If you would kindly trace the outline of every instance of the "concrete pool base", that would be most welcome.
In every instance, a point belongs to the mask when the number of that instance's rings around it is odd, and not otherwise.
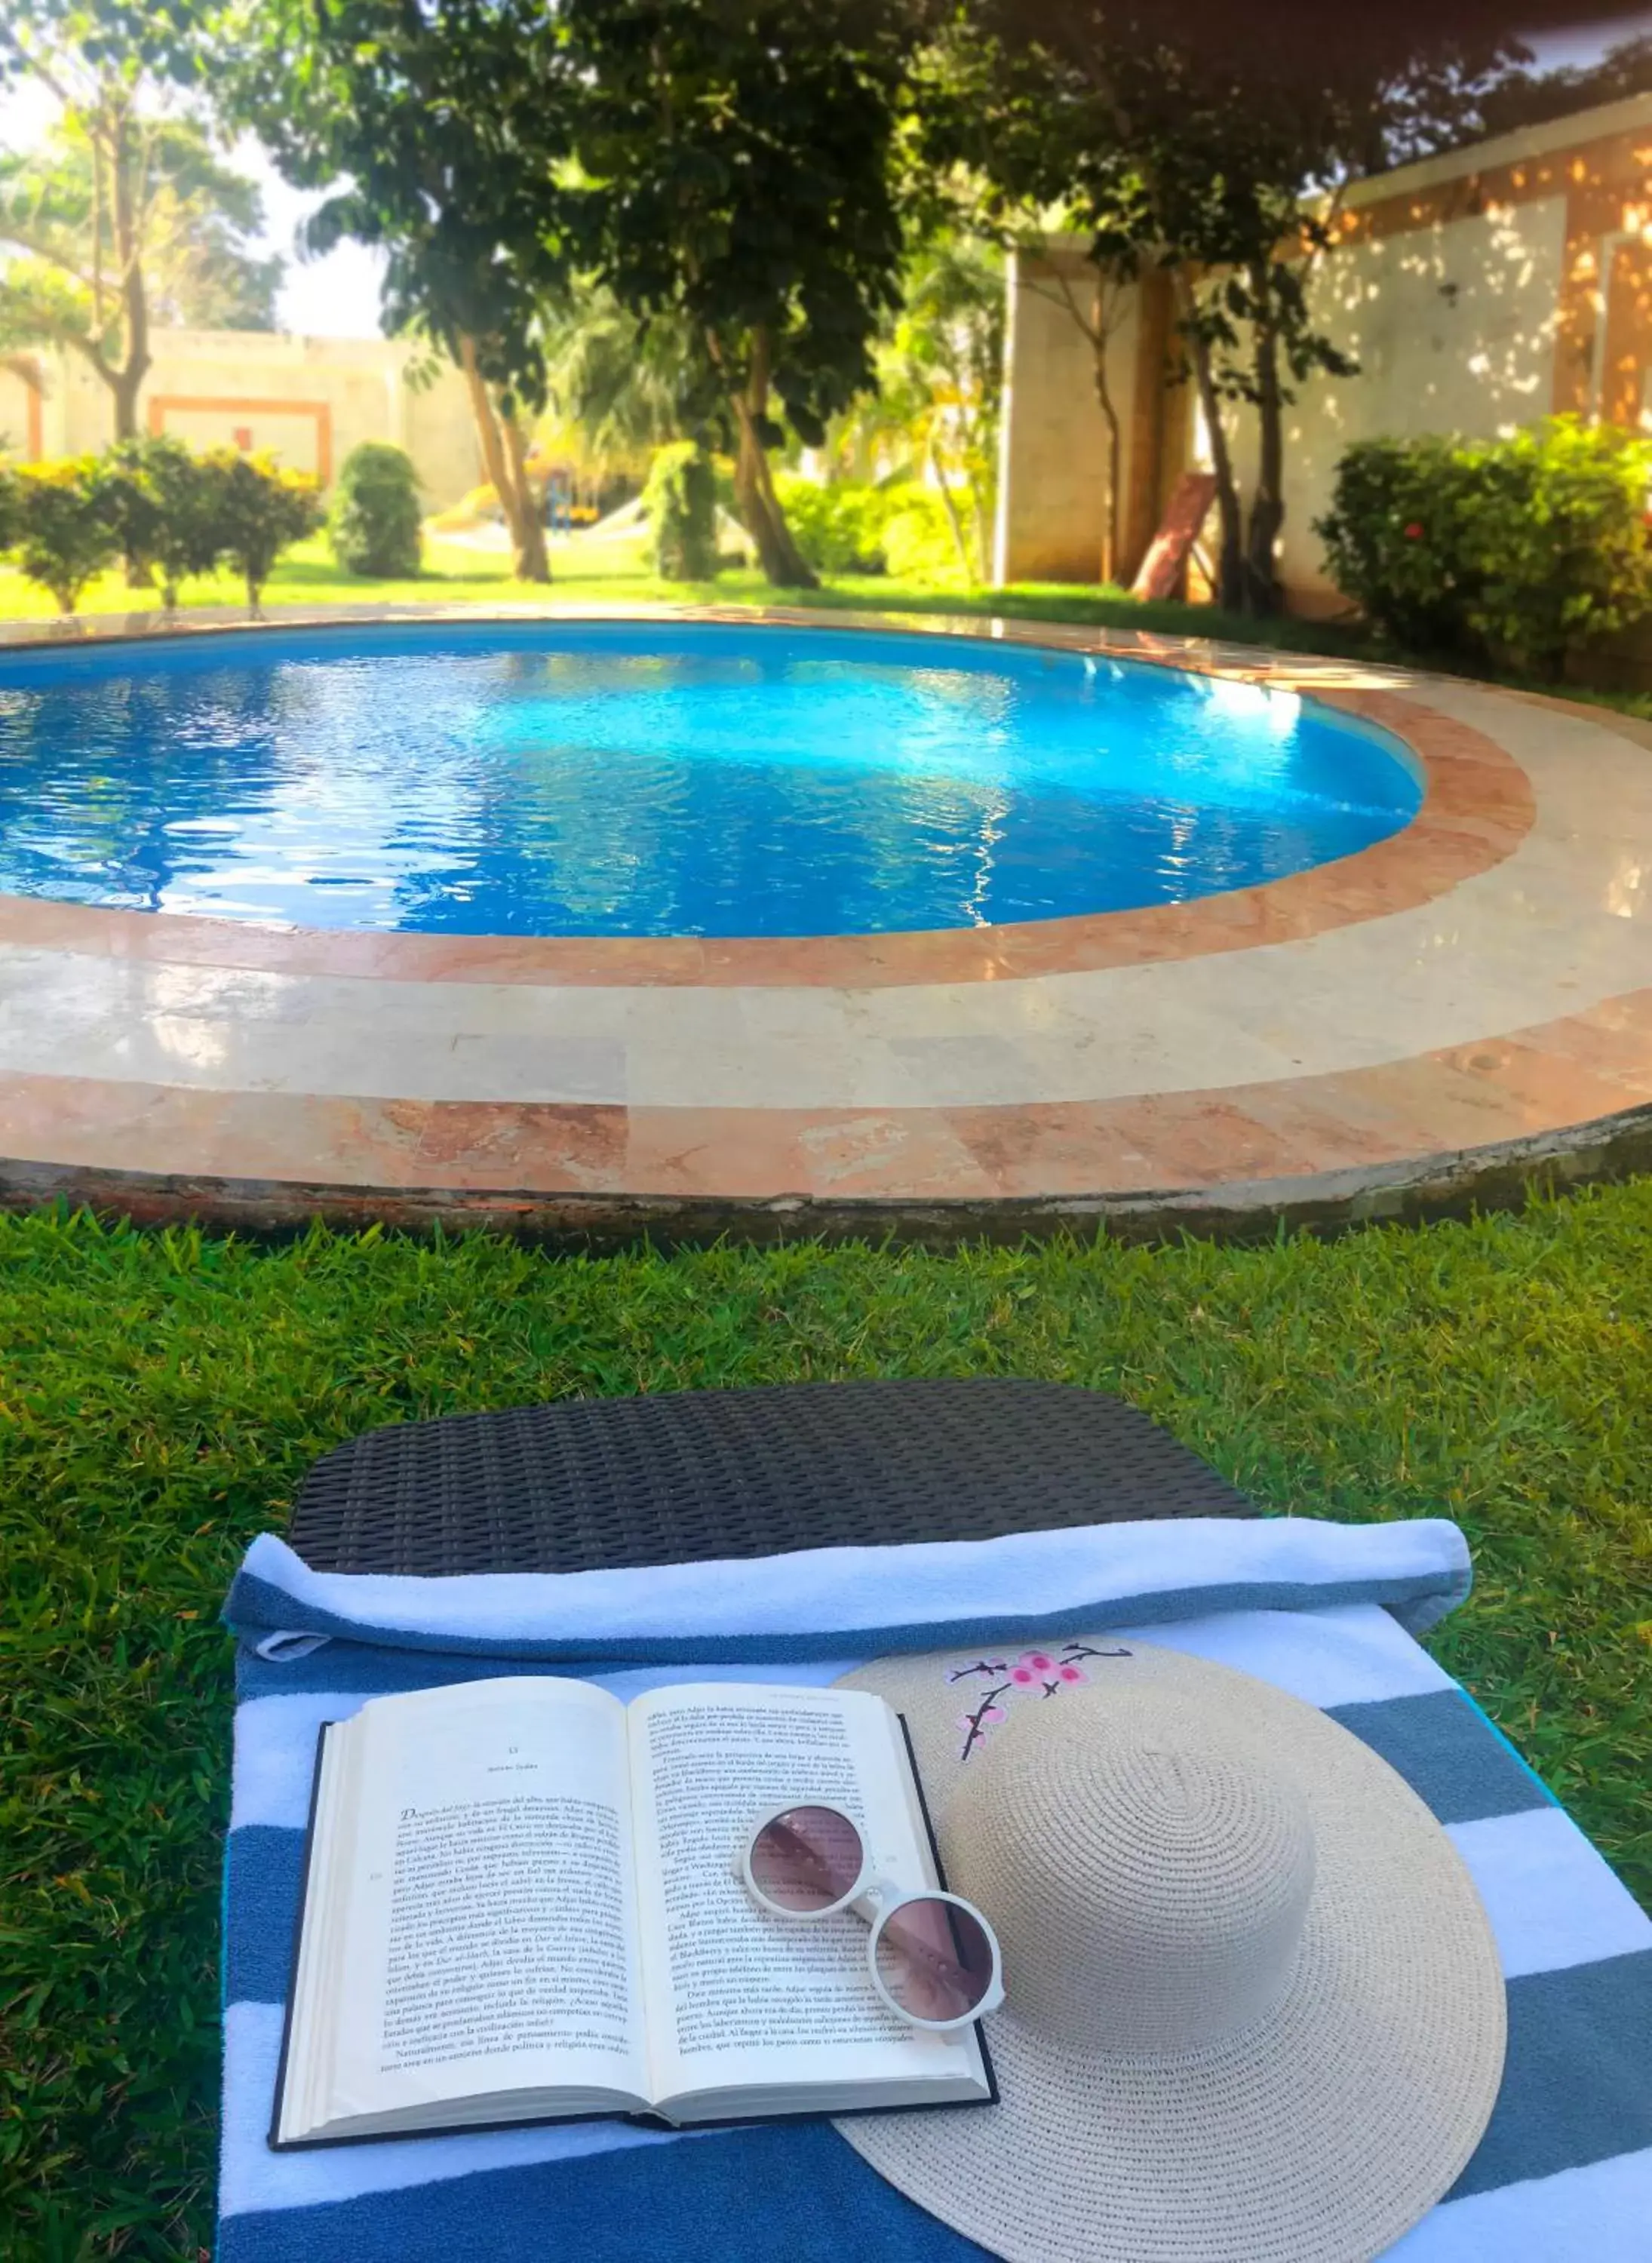
[[[1189,667],[1247,700],[1262,683],[1371,717],[1408,744],[1426,786],[1417,819],[1375,848],[1269,886],[1139,912],[931,935],[743,941],[559,941],[306,932],[0,897],[0,1201],[73,1200],[144,1218],[191,1216],[271,1232],[322,1215],[341,1223],[494,1225],[584,1241],[866,1233],[938,1241],[1093,1226],[1134,1237],[1429,1216],[1518,1199],[1528,1181],[1561,1185],[1652,1165],[1652,732],[1604,712],[1392,669],[1125,633],[902,617],[900,625]],[[784,613],[786,623],[889,626],[891,618]]]

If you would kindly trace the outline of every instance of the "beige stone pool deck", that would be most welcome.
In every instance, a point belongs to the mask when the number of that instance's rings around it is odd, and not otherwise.
[[[62,1195],[146,1217],[197,1214],[256,1226],[304,1218],[488,1221],[593,1235],[895,1230],[928,1238],[1109,1219],[1119,1231],[1266,1230],[1279,1218],[1328,1224],[1514,1198],[1530,1176],[1561,1182],[1652,1161],[1652,730],[1605,712],[1405,671],[1134,633],[982,620],[772,611],[786,625],[919,628],[1189,668],[1230,685],[1237,705],[1267,684],[1379,722],[1411,748],[1426,790],[1413,823],[1366,851],[1268,886],[1142,911],[940,933],[772,941],[518,939],[311,932],[0,897],[0,1197],[20,1204]],[[479,618],[365,607],[351,618]],[[191,633],[243,624],[232,616],[189,617]],[[340,618],[283,608],[279,625]],[[142,616],[85,633],[144,633]],[[681,607],[659,618],[754,618]],[[0,625],[0,645],[42,634]]]

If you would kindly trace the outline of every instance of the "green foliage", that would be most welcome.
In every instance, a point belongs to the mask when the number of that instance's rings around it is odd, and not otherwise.
[[[1468,480],[1462,452],[1448,438],[1431,436],[1415,439],[1374,438],[1357,443],[1345,451],[1337,467],[1331,510],[1312,524],[1325,546],[1328,570],[1339,590],[1358,604],[1380,633],[1409,651],[1446,653],[1467,642],[1466,612],[1474,593],[1465,579],[1468,564],[1458,534]]]
[[[321,510],[315,482],[306,475],[282,469],[269,450],[247,454],[229,446],[208,450],[199,460],[211,488],[213,516],[221,553],[243,579],[250,609],[256,614],[264,586],[283,549],[314,531],[321,521]]]
[[[940,496],[931,490],[912,487],[905,490],[901,507],[886,519],[881,534],[886,569],[894,577],[947,582],[967,577],[967,568],[960,565],[954,531]]]
[[[1623,628],[1652,610],[1652,548],[1646,519],[1652,492],[1652,442],[1568,416],[1491,442],[1373,440],[1351,447],[1338,465],[1332,510],[1316,523],[1333,578],[1384,633],[1409,648],[1500,660],[1552,678],[1570,650]]]
[[[1312,255],[1330,241],[1339,185],[1425,145],[1471,138],[1476,103],[1518,43],[1486,21],[1469,33],[1446,11],[1379,6],[1349,14],[1327,38],[1300,24],[1293,35],[1260,36],[1255,11],[1149,0],[975,0],[958,18],[967,28],[940,39],[923,124],[931,166],[982,178],[1001,218],[1015,228],[1056,205],[1090,241],[1098,271],[1123,281],[1148,270],[1170,271],[1188,372],[1199,393],[1217,487],[1219,602],[1229,609],[1265,614],[1281,608],[1275,554],[1285,512],[1286,408],[1296,387],[1314,373],[1347,375],[1353,367],[1319,323],[1305,281]],[[1246,521],[1229,432],[1232,402],[1255,410],[1257,446]]]
[[[888,569],[883,539],[890,519],[906,507],[915,491],[905,481],[886,486],[845,481],[822,484],[796,474],[778,474],[774,483],[788,524],[806,560],[819,572],[828,574],[882,574]]]
[[[282,261],[255,257],[250,244],[263,223],[257,187],[221,160],[200,111],[223,91],[221,7],[208,0],[9,0],[0,14],[0,75],[33,82],[51,97],[57,122],[40,149],[0,156],[0,345],[47,343],[74,353],[111,392],[116,437],[134,437],[137,393],[150,363],[149,330],[156,322],[271,327]],[[192,112],[179,111],[166,81],[192,83]]]
[[[880,484],[841,481],[822,484],[794,474],[778,474],[775,486],[804,557],[820,572],[834,575],[888,575],[897,579],[955,583],[962,573],[955,536],[942,501],[935,491],[904,477]]]
[[[649,518],[651,561],[656,574],[668,581],[706,582],[714,578],[718,569],[716,474],[712,460],[696,443],[684,441],[656,451],[642,496]]]
[[[83,588],[121,553],[118,511],[109,480],[99,459],[90,455],[18,466],[14,471],[19,531],[15,551],[24,576],[51,592],[62,614],[73,614]]]
[[[1463,1523],[1475,1553],[1474,1592],[1430,1639],[1642,1896],[1652,1902],[1652,1729],[1644,1698],[1652,1621],[1652,1406],[1644,1363],[1652,1317],[1652,1181],[1469,1223],[1233,1249],[1197,1243],[1156,1252],[1099,1240],[925,1253],[802,1245],[563,1259],[481,1234],[440,1244],[313,1233],[284,1247],[117,1228],[50,1212],[0,1220],[0,1555],[5,1586],[0,1680],[0,1999],[9,2006],[0,2216],[16,2263],[179,2263],[209,2241],[218,2055],[218,1877],[227,1810],[232,1667],[216,1609],[241,1549],[283,1516],[313,1458],[373,1425],[553,1399],[867,1376],[1025,1374],[1116,1392],[1156,1417],[1267,1507],[1351,1519],[1446,1514]]]
[[[4,555],[17,539],[21,528],[21,512],[19,487],[13,466],[0,459],[0,555]]]
[[[364,442],[352,449],[343,461],[326,522],[332,553],[343,569],[356,575],[380,579],[413,578],[420,572],[423,544],[417,475],[409,456],[390,443]]]
[[[141,580],[158,575],[166,608],[176,609],[183,581],[214,572],[221,547],[216,484],[199,460],[177,438],[156,436],[115,444],[104,458],[104,469],[120,544],[131,574]]]

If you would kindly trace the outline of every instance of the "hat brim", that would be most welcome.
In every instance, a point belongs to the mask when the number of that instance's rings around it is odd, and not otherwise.
[[[1501,2084],[1506,2032],[1505,1991],[1491,1929],[1467,1869],[1445,1832],[1405,1782],[1366,1745],[1319,1710],[1254,1677],[1165,1648],[1093,1635],[1084,1671],[1091,1687],[1130,1685],[1209,1704],[1214,1719],[1252,1731],[1302,1789],[1314,1826],[1315,1874],[1298,1963],[1285,1998],[1264,2019],[1216,2047],[1182,2055],[1134,2058],[1061,2044],[1017,2020],[1012,1970],[1004,2006],[985,2022],[1002,2097],[996,2109],[858,2115],[836,2125],[851,2144],[897,2188],[949,2225],[1012,2263],[1229,2263],[1265,2257],[1285,2263],[1362,2263],[1389,2247],[1452,2186],[1482,2136]],[[944,1840],[947,1800],[961,1778],[971,1679],[949,1679],[981,1658],[938,1652],[881,1659],[844,1678],[883,1696],[906,1718],[927,1801]]]

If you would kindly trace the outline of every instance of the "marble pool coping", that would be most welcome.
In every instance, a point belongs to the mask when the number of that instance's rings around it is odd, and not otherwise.
[[[1436,1213],[1652,1163],[1652,729],[1572,705],[1380,666],[1150,634],[953,615],[582,606],[282,608],[267,627],[662,618],[965,637],[1142,662],[1300,693],[1380,727],[1411,750],[1425,789],[1415,820],[1370,850],[1270,885],[1151,910],[936,934],[709,941],[347,936],[0,897],[0,1200],[81,1199],[141,1217],[195,1216],[279,1230],[308,1218],[499,1225],[583,1238],[891,1231],[936,1240],[1105,1221],[1117,1233],[1243,1232]],[[247,630],[227,608],[161,626],[141,614],[81,624],[70,635],[0,625],[0,643],[62,646]]]

